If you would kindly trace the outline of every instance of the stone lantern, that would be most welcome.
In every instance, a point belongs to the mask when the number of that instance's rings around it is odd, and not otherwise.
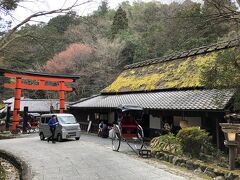
[[[237,140],[237,136],[240,132],[240,123],[237,124],[233,123],[220,123],[221,128],[224,133],[225,137],[224,145],[228,147],[229,149],[229,169],[231,170],[235,169],[235,159],[237,150],[237,146],[239,145]]]

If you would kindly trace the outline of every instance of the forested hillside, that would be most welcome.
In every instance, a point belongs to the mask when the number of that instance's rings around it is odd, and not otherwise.
[[[187,0],[182,3],[161,4],[160,2],[136,2],[131,5],[127,2],[122,3],[117,10],[109,9],[107,1],[103,1],[98,10],[87,16],[80,16],[75,12],[70,12],[65,15],[60,15],[52,19],[46,24],[31,25],[27,24],[14,34],[16,38],[6,46],[0,54],[0,66],[13,69],[37,71],[43,71],[51,73],[64,74],[75,74],[80,75],[80,79],[75,85],[75,92],[68,94],[69,100],[77,100],[80,98],[95,94],[112,82],[126,64],[166,55],[178,51],[182,51],[208,44],[237,37],[238,31],[235,21],[229,21],[226,17],[217,16],[221,7],[217,7],[209,1],[204,1],[204,4],[197,3]],[[40,98],[54,98],[54,94],[43,92],[24,92],[25,96]],[[232,7],[235,5],[226,0],[222,2],[222,6],[226,4]],[[2,99],[13,94],[4,93]]]

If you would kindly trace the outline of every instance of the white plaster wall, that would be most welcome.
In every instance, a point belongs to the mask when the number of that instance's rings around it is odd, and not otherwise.
[[[155,129],[161,129],[161,120],[163,120],[159,117],[155,117],[151,115],[150,116],[149,122],[150,120],[149,124],[150,128]]]

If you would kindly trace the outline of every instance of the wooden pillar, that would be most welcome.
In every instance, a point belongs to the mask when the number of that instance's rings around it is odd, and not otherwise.
[[[63,88],[64,88],[64,82],[63,81],[59,82],[60,84],[59,83],[60,87],[60,93],[59,91],[60,99],[60,113],[64,113],[65,107],[65,96]]]
[[[20,116],[20,107],[21,91],[21,87],[22,81],[21,83],[21,78],[17,77],[16,80],[15,95],[14,104],[13,119],[12,125],[12,129],[15,130],[17,125],[19,124]]]
[[[23,122],[23,133],[27,133],[27,127],[28,123],[27,125],[28,121],[28,107],[24,107],[24,111]]]
[[[216,144],[218,149],[220,149],[220,145],[221,147],[220,142],[220,130],[219,121],[220,120],[216,119]]]
[[[234,170],[235,169],[236,151],[237,146],[229,146],[229,170]]]
[[[7,110],[6,119],[5,124],[6,130],[9,130],[9,126],[11,113],[11,106],[8,105]]]

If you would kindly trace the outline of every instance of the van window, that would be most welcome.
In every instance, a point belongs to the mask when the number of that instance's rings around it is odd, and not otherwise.
[[[41,123],[44,123],[45,119],[45,117],[41,117]]]
[[[58,120],[63,124],[75,124],[76,122],[76,120],[74,116],[62,116],[58,117]]]

